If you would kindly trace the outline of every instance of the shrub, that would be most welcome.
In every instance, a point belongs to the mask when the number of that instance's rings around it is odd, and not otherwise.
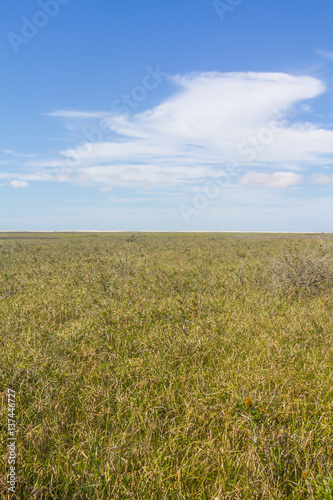
[[[275,289],[281,289],[292,294],[298,294],[301,292],[312,293],[316,293],[328,288],[333,284],[333,245],[328,245],[325,241],[317,240],[306,243],[308,244],[288,242],[281,250],[280,254],[276,257],[272,259],[268,267],[268,273],[270,277],[270,282]]]

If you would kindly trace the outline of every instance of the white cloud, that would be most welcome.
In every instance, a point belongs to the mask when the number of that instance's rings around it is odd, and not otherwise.
[[[131,203],[135,202],[139,199],[137,198],[108,198],[109,201],[119,203]]]
[[[86,111],[62,110],[56,110],[56,111],[48,113],[44,113],[44,115],[49,116],[59,117],[66,118],[103,118],[110,116],[110,112],[90,112]]]
[[[250,171],[241,177],[240,182],[241,185],[252,184],[257,184],[269,187],[281,188],[285,188],[291,186],[299,184],[302,180],[302,175],[291,172],[275,172],[271,174],[251,171]]]
[[[27,188],[29,186],[28,182],[20,180],[14,180],[10,182],[11,186],[15,188],[15,189],[20,188]]]
[[[106,138],[104,121],[104,131],[97,129],[91,130],[89,136],[97,138],[97,142],[86,142],[80,146],[61,151],[60,156],[29,163],[30,168],[34,166],[58,181],[96,184],[103,188],[118,186],[140,187],[169,186],[199,182],[211,175],[218,175],[228,162],[236,162],[246,168],[257,168],[278,171],[266,178],[264,185],[277,184],[284,188],[299,179],[294,172],[282,172],[290,169],[290,165],[297,164],[299,170],[331,164],[333,151],[333,132],[306,122],[291,122],[290,116],[304,100],[314,98],[325,91],[325,85],[317,78],[279,73],[197,73],[170,77],[171,82],[177,87],[175,93],[159,105],[147,111],[130,116],[116,114],[75,111],[55,111],[50,115],[76,119],[108,117],[107,122],[110,128]]]
[[[333,184],[333,174],[329,175],[325,174],[317,174],[312,177],[312,179],[314,183],[323,184]]]
[[[317,50],[316,52],[320,55],[327,59],[332,60],[333,62],[333,52],[322,50]]]
[[[24,154],[18,153],[10,149],[2,149],[1,151],[6,154],[9,155],[20,157],[29,158],[36,158],[37,155],[35,154]]]

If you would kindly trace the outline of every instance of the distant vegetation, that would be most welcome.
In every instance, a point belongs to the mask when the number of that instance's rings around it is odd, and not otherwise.
[[[236,234],[1,234],[0,245],[0,422],[3,439],[0,460],[0,497],[6,499],[7,388],[17,391],[18,481],[14,499],[116,499],[158,500],[333,499],[333,387],[332,364],[333,305],[331,236]]]

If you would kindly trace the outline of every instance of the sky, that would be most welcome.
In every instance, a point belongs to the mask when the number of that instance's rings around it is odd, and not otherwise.
[[[25,231],[115,230],[134,231],[253,231],[333,232],[333,4],[332,0],[167,0],[12,0],[1,4],[0,77],[0,230]]]

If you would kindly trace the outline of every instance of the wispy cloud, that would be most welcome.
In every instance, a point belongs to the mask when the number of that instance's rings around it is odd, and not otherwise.
[[[57,110],[52,112],[46,113],[44,113],[44,115],[64,118],[75,118],[79,119],[92,118],[96,119],[103,118],[110,116],[110,112],[101,112],[87,111],[61,110]]]
[[[240,182],[241,185],[253,184],[257,184],[269,187],[281,188],[285,188],[291,186],[299,184],[302,180],[303,175],[292,172],[275,172],[271,174],[259,172],[250,171],[241,177]]]
[[[20,188],[27,188],[29,186],[28,182],[19,180],[14,180],[10,182],[11,186],[15,188],[15,189]]]
[[[325,174],[316,174],[318,175],[313,175],[312,179],[314,183],[323,184],[333,184],[333,174],[329,175]]]
[[[152,109],[129,116],[114,113],[73,111],[54,111],[49,115],[77,119],[106,117],[109,130],[107,139],[101,132],[90,134],[98,139],[61,151],[53,157],[27,162],[25,166],[34,169],[33,175],[64,182],[94,184],[103,189],[116,186],[153,188],[197,183],[210,176],[219,174],[229,162],[235,162],[251,171],[242,180],[243,186],[253,182],[255,173],[257,183],[268,186],[286,187],[301,181],[301,175],[290,171],[290,165],[295,164],[298,172],[315,167],[331,165],[333,150],[333,132],[313,123],[295,120],[295,111],[305,100],[315,98],[325,91],[325,84],[316,78],[278,73],[214,73],[178,75],[169,78],[176,88],[174,94]],[[264,178],[262,173],[254,172],[252,168],[269,171]]]
[[[18,157],[27,158],[36,158],[37,156],[37,154],[26,154],[18,153],[10,149],[2,149],[1,151],[7,155],[10,155]]]
[[[321,55],[323,57],[332,61],[333,61],[333,52],[322,50],[316,50],[317,54]]]

